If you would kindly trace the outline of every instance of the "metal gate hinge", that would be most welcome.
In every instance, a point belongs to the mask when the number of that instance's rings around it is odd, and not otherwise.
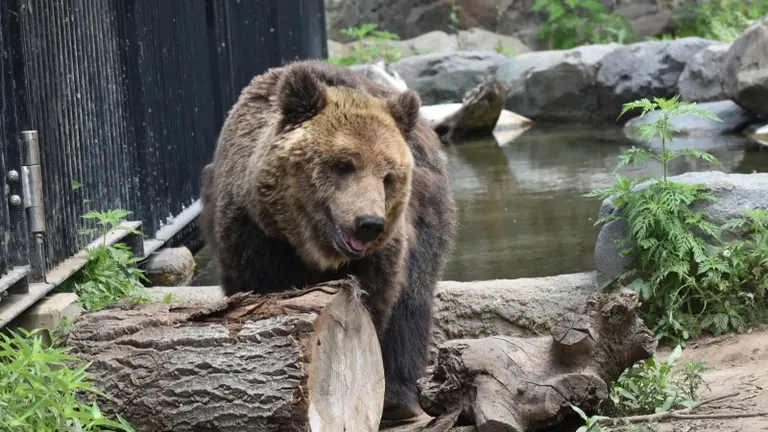
[[[33,233],[42,233],[46,231],[46,223],[44,209],[43,191],[42,172],[40,162],[40,156],[38,135],[37,131],[21,131],[23,147],[22,150],[23,153],[21,171],[21,178],[23,186],[23,203],[28,212],[28,216],[29,230]]]

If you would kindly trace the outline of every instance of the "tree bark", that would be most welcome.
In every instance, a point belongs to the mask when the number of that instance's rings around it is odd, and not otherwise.
[[[161,302],[110,309],[82,316],[69,332],[66,343],[81,361],[93,362],[88,370],[98,386],[108,397],[98,399],[104,411],[123,416],[138,432],[233,431],[378,431],[384,396],[384,374],[379,343],[370,316],[360,300],[361,293],[355,280],[347,279],[285,294],[261,295],[242,293],[208,306],[193,302],[172,304]]]
[[[478,138],[491,136],[506,102],[506,98],[510,88],[508,84],[492,73],[480,84],[475,88],[467,93],[463,99],[461,108],[436,124],[433,128],[438,135],[444,140]]]
[[[431,373],[419,383],[422,394],[422,405],[427,413],[438,418],[454,415],[458,409],[462,414],[456,423],[474,425],[478,431],[502,431],[523,432],[558,424],[574,413],[569,405],[575,405],[588,412],[596,410],[599,402],[609,396],[610,385],[631,365],[654,354],[657,342],[650,331],[635,314],[640,302],[634,292],[622,291],[612,295],[594,294],[587,302],[582,313],[566,313],[554,324],[548,337],[525,338],[497,336],[478,339],[452,340],[440,345],[436,366]]]

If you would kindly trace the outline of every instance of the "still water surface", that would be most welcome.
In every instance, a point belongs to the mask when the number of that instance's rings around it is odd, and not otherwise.
[[[634,144],[619,129],[534,129],[526,131],[511,142],[501,144],[494,139],[456,144],[446,147],[452,186],[459,209],[459,233],[456,250],[446,270],[444,279],[465,281],[502,278],[536,277],[591,270],[594,266],[593,252],[598,230],[594,225],[600,206],[598,199],[583,197],[590,190],[611,185],[613,171],[621,154]],[[720,159],[722,166],[716,169],[734,173],[768,172],[768,147],[743,139],[706,138],[679,140],[678,144],[708,151]],[[193,283],[197,285],[213,285],[217,283],[207,250],[197,253],[198,275]],[[705,162],[679,158],[670,166],[670,175],[714,169]],[[649,164],[642,167],[622,169],[621,173],[635,177],[662,174],[661,165]]]

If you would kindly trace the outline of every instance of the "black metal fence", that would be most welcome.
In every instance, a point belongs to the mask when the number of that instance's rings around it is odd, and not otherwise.
[[[125,209],[134,212],[130,219],[142,220],[144,233],[150,237],[168,221],[199,198],[201,168],[211,160],[221,122],[244,85],[265,69],[299,58],[320,58],[327,55],[323,0],[1,0],[0,5],[0,173],[6,180],[6,200],[0,207],[0,275],[29,264],[35,241],[29,229],[21,180],[14,175],[23,171],[21,130],[38,131],[45,220],[45,269],[50,269],[80,250],[94,238],[78,234],[85,225],[81,216],[89,210]]]

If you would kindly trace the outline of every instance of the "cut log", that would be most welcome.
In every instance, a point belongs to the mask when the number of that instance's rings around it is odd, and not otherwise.
[[[478,138],[491,136],[505,105],[510,86],[493,72],[480,84],[466,94],[462,101],[462,107],[435,125],[434,130],[445,141],[460,139]]]
[[[84,315],[71,329],[65,342],[80,360],[93,363],[88,370],[107,398],[98,399],[105,412],[122,415],[138,432],[185,431],[377,431],[382,413],[385,381],[380,349],[374,326],[360,298],[361,292],[355,280],[349,279],[316,286],[311,289],[271,295],[241,293],[214,304],[161,302],[117,308]]]
[[[652,357],[658,342],[636,314],[639,303],[636,293],[629,291],[622,291],[611,295],[595,294],[588,300],[582,313],[566,313],[554,324],[548,337],[525,338],[497,336],[479,339],[453,340],[440,345],[436,366],[431,373],[419,382],[422,395],[422,406],[428,414],[440,418],[451,416],[457,409],[462,411],[461,422],[476,426],[478,431],[501,431],[522,432],[559,424],[573,413],[571,404],[593,413],[600,402],[609,396],[610,385],[635,362]]]

